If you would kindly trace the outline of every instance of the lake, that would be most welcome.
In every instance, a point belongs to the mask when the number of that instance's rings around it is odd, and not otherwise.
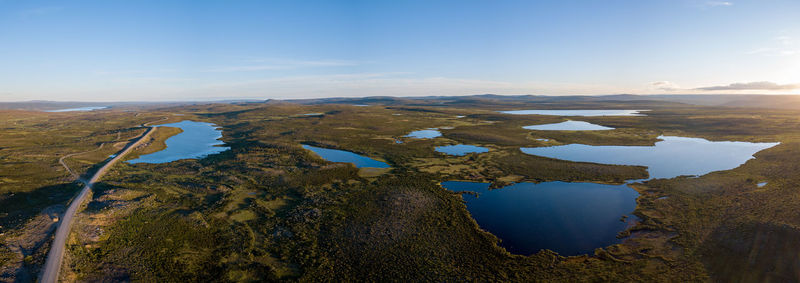
[[[83,111],[91,111],[110,108],[107,106],[99,106],[95,107],[84,107],[72,108],[53,110],[47,110],[43,112],[64,112]]]
[[[533,130],[556,131],[583,131],[606,130],[613,130],[614,128],[598,125],[582,121],[573,121],[568,121],[558,123],[537,125],[525,126],[524,129]]]
[[[459,156],[463,156],[470,153],[484,153],[489,151],[489,149],[485,147],[476,146],[472,145],[466,145],[461,144],[457,145],[453,145],[441,146],[435,147],[435,151],[452,155]]]
[[[620,242],[616,235],[627,228],[629,223],[621,221],[622,215],[629,215],[628,222],[636,218],[630,214],[635,210],[638,193],[625,185],[611,185],[588,183],[549,182],[541,183],[519,183],[499,189],[488,190],[489,183],[449,181],[440,183],[446,189],[454,192],[465,191],[478,193],[478,197],[468,194],[462,194],[468,210],[480,227],[501,239],[500,246],[515,254],[529,255],[544,249],[549,249],[565,255],[591,254],[594,249],[609,246]]]
[[[715,171],[734,169],[753,157],[755,153],[779,144],[780,143],[758,143],[725,141],[714,142],[699,138],[694,138],[670,136],[660,136],[661,141],[656,142],[654,146],[596,146],[580,144],[575,144],[547,147],[521,148],[522,152],[533,155],[578,162],[589,162],[606,164],[647,166],[650,178],[671,178],[682,175],[700,176]]]
[[[358,168],[366,167],[375,168],[391,168],[387,163],[367,157],[351,152],[342,150],[330,149],[306,145],[302,145],[303,148],[311,151],[318,155],[324,159],[331,162],[352,163]]]
[[[645,116],[641,112],[650,110],[515,110],[513,111],[500,111],[501,113],[519,115],[541,115],[564,116]]]
[[[223,133],[213,124],[209,123],[184,120],[180,122],[155,126],[159,127],[163,126],[180,128],[184,131],[165,140],[167,147],[163,150],[153,153],[139,156],[139,158],[127,161],[132,164],[141,163],[164,163],[184,159],[198,159],[203,158],[209,155],[216,154],[231,149],[228,147],[223,147],[224,143],[220,139]]]
[[[424,130],[420,130],[414,131],[405,136],[407,137],[421,139],[429,139],[438,137],[442,135],[438,130],[432,129],[428,129]]]

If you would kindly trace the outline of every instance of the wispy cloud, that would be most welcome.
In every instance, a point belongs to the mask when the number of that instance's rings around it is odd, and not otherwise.
[[[789,90],[800,89],[800,84],[779,84],[772,82],[764,81],[759,82],[739,83],[734,83],[727,85],[718,86],[714,86],[695,88],[695,90],[708,91],[721,91],[726,90],[730,91],[743,90],[753,90],[774,91]]]
[[[800,55],[800,41],[792,37],[788,36],[777,36],[772,39],[768,47],[764,47],[753,50],[746,52],[746,54],[753,55],[778,56],[789,56]]]
[[[279,70],[309,68],[334,67],[355,66],[360,64],[358,62],[346,60],[286,60],[264,59],[255,59],[246,64],[227,66],[208,68],[202,72],[251,72],[256,71]]]
[[[760,48],[755,50],[749,51],[745,54],[757,55],[756,54],[760,55],[775,56],[791,56],[800,54],[800,49],[790,49],[770,47],[768,48]]]
[[[716,7],[729,6],[733,6],[733,4],[732,2],[724,1],[707,1],[706,3],[705,1],[705,6],[710,7]]]
[[[110,75],[125,75],[129,76],[146,75],[160,74],[169,73],[176,73],[180,71],[176,69],[167,69],[163,68],[161,69],[145,69],[123,70],[95,70],[90,73],[97,75],[109,76]]]
[[[663,91],[672,91],[681,90],[680,86],[672,82],[668,81],[658,81],[649,84],[649,87],[654,90]]]
[[[214,67],[202,70],[200,72],[209,72],[214,73],[218,72],[222,73],[227,72],[243,72],[262,71],[269,70],[288,69],[284,66],[272,65],[238,65],[236,66],[230,66]]]
[[[790,91],[800,89],[800,84],[779,84],[774,82],[764,81],[737,83],[733,83],[726,85],[709,86],[705,87],[689,88],[683,88],[675,83],[668,81],[656,81],[648,84],[647,93],[670,92],[693,93],[699,93],[719,91],[729,91],[733,92],[746,91],[764,91],[768,92],[775,91]]]
[[[783,45],[790,45],[795,43],[795,41],[792,37],[788,36],[778,36],[773,39]]]

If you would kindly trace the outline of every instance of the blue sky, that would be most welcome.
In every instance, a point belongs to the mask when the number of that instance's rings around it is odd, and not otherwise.
[[[30,99],[104,101],[163,100],[207,100],[237,98],[290,98],[387,95],[397,96],[495,94],[546,94],[551,95],[636,93],[800,93],[800,0],[715,1],[691,0],[569,1],[210,1],[24,1],[0,0],[0,101],[18,101]]]

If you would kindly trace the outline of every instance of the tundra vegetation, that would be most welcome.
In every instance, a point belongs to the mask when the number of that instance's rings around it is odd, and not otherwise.
[[[621,101],[589,99],[555,100],[545,104],[519,99],[469,97],[460,99],[380,99],[184,105],[161,108],[116,109],[81,113],[48,113],[10,110],[0,112],[0,222],[0,263],[3,267],[2,280],[34,280],[46,252],[52,220],[81,186],[59,162],[60,157],[76,174],[85,175],[142,130],[141,124],[166,118],[162,123],[190,120],[219,124],[230,150],[204,158],[154,164],[120,162],[95,186],[70,235],[62,278],[77,281],[251,281],[258,280],[319,281],[452,281],[456,280],[567,281],[693,281],[741,279],[747,281],[798,280],[800,237],[800,193],[796,190],[800,183],[800,110],[709,107],[658,101]],[[619,234],[623,243],[596,249],[592,255],[565,257],[547,250],[529,255],[512,255],[497,245],[498,238],[484,231],[471,218],[460,195],[441,188],[439,182],[456,180],[490,182],[497,188],[515,182],[574,181],[618,184],[648,177],[645,167],[571,162],[522,154],[519,148],[577,143],[597,145],[653,145],[659,135],[699,137],[711,140],[782,142],[737,168],[696,177],[648,180],[631,185],[640,193],[634,213],[641,221]],[[645,116],[573,117],[569,118],[615,128],[607,131],[531,131],[522,126],[563,122],[567,117],[501,114],[497,110],[548,109],[650,109]],[[304,144],[350,151],[390,163],[391,170],[373,170],[329,162],[300,147]],[[165,140],[180,131],[175,129],[159,128],[148,144],[137,149],[129,158],[163,149]],[[488,147],[490,152],[455,157],[434,151],[435,146],[466,144]],[[443,136],[432,139],[407,139],[409,131],[437,127]]]

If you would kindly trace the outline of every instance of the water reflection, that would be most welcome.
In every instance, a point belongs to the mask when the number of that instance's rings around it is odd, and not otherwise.
[[[498,189],[488,189],[489,183],[459,182],[442,182],[442,187],[455,192],[465,191],[477,193],[477,197],[471,194],[463,194],[469,212],[481,228],[495,235],[503,241],[499,244],[512,253],[526,255],[538,252],[542,249],[549,249],[564,255],[574,255],[592,253],[593,249],[612,245],[620,242],[616,235],[627,228],[627,222],[636,218],[629,214],[635,209],[638,193],[625,185],[611,185],[588,183],[549,182],[541,183],[520,183]]]
[[[359,168],[363,167],[380,168],[387,168],[391,167],[387,163],[376,160],[350,152],[342,150],[330,149],[306,145],[301,145],[305,149],[310,150],[326,160],[332,162],[352,163]]]
[[[719,142],[714,142],[699,138],[695,138],[668,136],[660,136],[661,141],[655,143],[655,146],[596,146],[580,144],[573,144],[549,147],[521,148],[524,153],[534,155],[571,161],[623,165],[636,165],[647,166],[651,178],[670,178],[682,175],[703,175],[715,171],[734,169],[753,157],[754,153],[774,146],[779,143],[758,143],[725,141]]]
[[[519,115],[541,115],[564,116],[645,116],[640,112],[648,111],[650,110],[516,110],[512,111],[500,111],[501,113]]]
[[[522,128],[532,130],[557,131],[583,131],[606,130],[613,130],[614,128],[598,125],[582,121],[565,121],[565,122],[549,124],[536,125],[526,126]]]
[[[421,130],[413,131],[406,136],[407,137],[421,139],[429,139],[438,137],[442,135],[438,130],[431,129],[427,129],[425,130]]]
[[[221,130],[217,129],[212,123],[198,122],[185,120],[177,123],[166,124],[158,126],[174,127],[181,128],[183,132],[171,137],[166,140],[166,149],[157,152],[140,156],[139,158],[127,161],[132,164],[139,163],[164,163],[184,159],[204,158],[209,155],[219,153],[229,149],[229,147],[221,147],[225,143],[219,140],[222,136]]]
[[[484,153],[489,151],[489,149],[485,147],[476,146],[472,145],[466,145],[461,144],[457,145],[439,146],[434,149],[438,152],[445,153],[451,155],[459,156],[463,156],[470,153]]]

